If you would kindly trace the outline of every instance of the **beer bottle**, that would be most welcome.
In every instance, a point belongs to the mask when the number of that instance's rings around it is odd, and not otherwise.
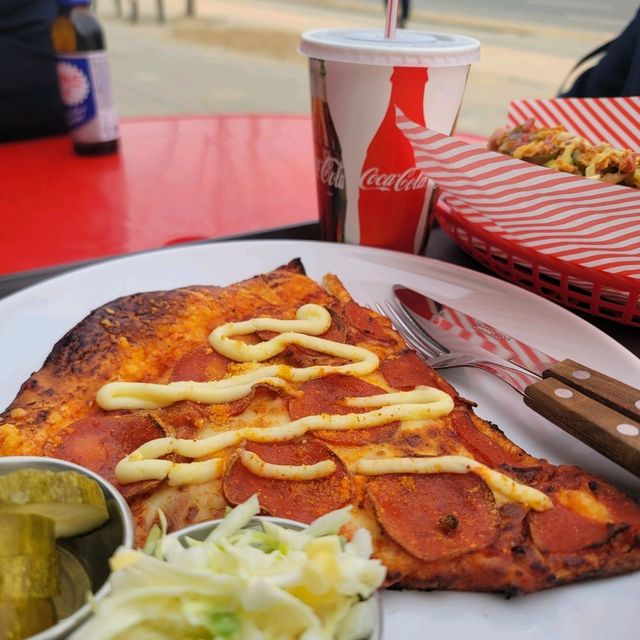
[[[75,152],[82,155],[98,155],[116,152],[118,148],[118,119],[113,96],[103,31],[100,24],[90,9],[90,0],[58,0],[59,10],[52,27],[52,42],[57,55],[57,69],[61,95],[65,108]]]

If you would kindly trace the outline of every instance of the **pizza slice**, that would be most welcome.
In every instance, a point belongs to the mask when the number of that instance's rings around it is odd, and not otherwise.
[[[135,518],[138,543],[142,544],[161,509],[173,530],[222,515],[225,509],[257,494],[265,513],[307,522],[335,508],[352,505],[345,536],[361,525],[371,530],[376,555],[388,568],[387,587],[527,593],[583,579],[632,571],[640,566],[640,509],[635,501],[600,479],[572,466],[556,466],[526,453],[473,411],[473,405],[410,350],[385,317],[355,303],[336,276],[326,276],[322,287],[306,276],[299,260],[270,272],[227,287],[198,286],[122,297],[93,311],[56,344],[41,368],[24,383],[12,404],[0,415],[0,455],[45,455],[66,459],[93,469],[115,484],[127,499]]]

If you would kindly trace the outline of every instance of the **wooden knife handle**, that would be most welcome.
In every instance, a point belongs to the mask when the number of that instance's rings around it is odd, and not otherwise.
[[[636,421],[640,421],[640,390],[570,359],[566,359],[554,365],[543,372],[543,377],[553,377],[578,390],[584,394],[598,401]]]
[[[609,408],[554,378],[546,378],[527,387],[524,394],[525,403],[534,410],[618,464],[640,477],[640,423],[620,413]]]

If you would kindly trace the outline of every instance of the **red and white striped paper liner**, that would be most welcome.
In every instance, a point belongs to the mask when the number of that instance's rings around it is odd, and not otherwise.
[[[640,129],[638,125],[640,118],[640,97],[622,97],[618,98],[578,98],[524,99],[513,101],[510,106],[508,116],[508,124],[510,128],[522,123],[530,118],[534,118],[538,127],[553,127],[561,125],[570,131],[584,137],[594,144],[605,141],[617,147],[640,151]]]
[[[398,114],[397,124],[412,144],[417,166],[438,184],[442,193],[448,195],[451,204],[461,208],[469,221],[489,232],[537,253],[600,272],[640,280],[640,191],[562,173],[520,161],[424,128]]]

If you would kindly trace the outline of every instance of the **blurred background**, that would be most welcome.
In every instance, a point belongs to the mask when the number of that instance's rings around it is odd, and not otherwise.
[[[301,33],[306,29],[328,27],[383,27],[385,10],[383,0],[97,0],[96,9],[106,33],[120,116],[260,112],[303,114],[310,112],[306,59],[296,52]],[[472,67],[457,130],[486,135],[505,122],[509,101],[521,97],[554,97],[567,73],[579,58],[622,30],[639,6],[630,0],[431,0],[412,0],[407,28],[460,33],[478,38],[482,44],[482,60]]]

